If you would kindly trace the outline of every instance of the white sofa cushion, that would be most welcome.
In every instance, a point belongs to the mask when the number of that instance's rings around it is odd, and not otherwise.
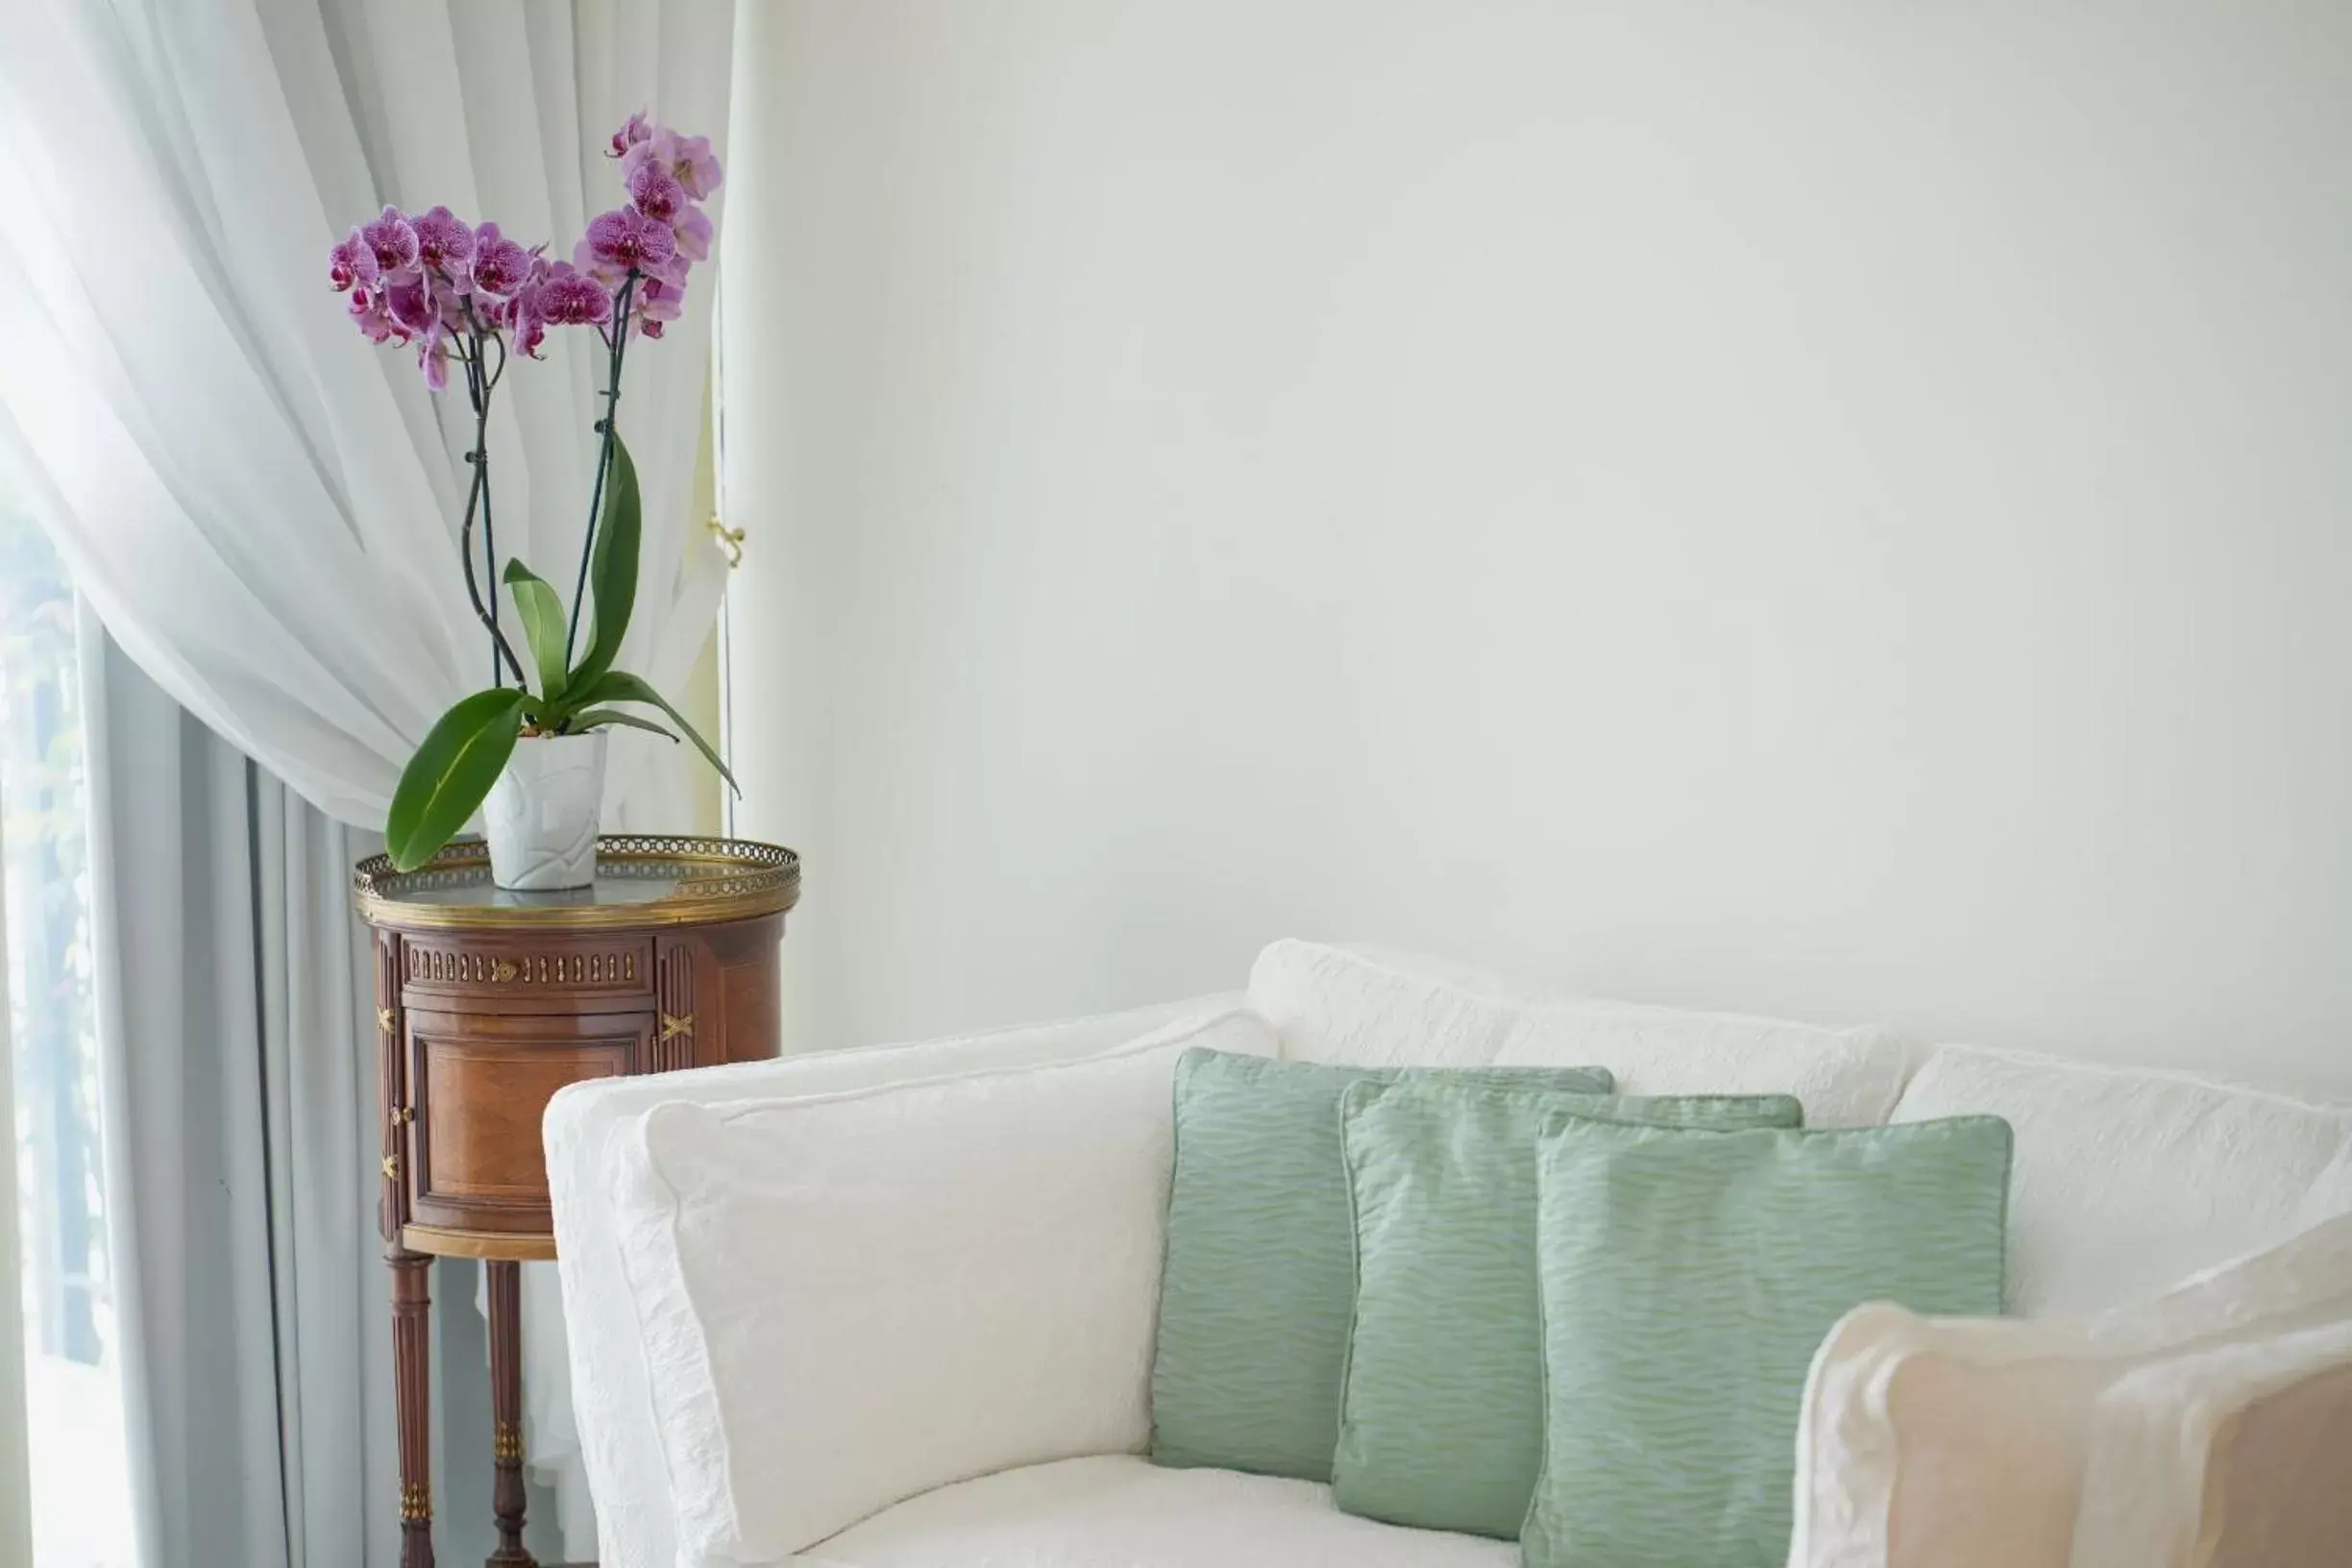
[[[1494,1058],[1496,1066],[1591,1064],[1611,1069],[1621,1093],[1650,1095],[1777,1093],[1793,1095],[1802,1104],[1808,1128],[1870,1126],[1886,1122],[1918,1061],[1926,1054],[1875,1028],[1833,1029],[1786,1020],[1612,1003],[1559,1001],[1531,1006]]]
[[[1502,985],[1474,971],[1435,960],[1286,939],[1264,947],[1252,968],[1248,993],[1252,1005],[1281,1035],[1285,1059],[1368,1067],[1486,1066],[1520,1021],[1524,1003],[1535,995],[1473,989],[1475,982]]]
[[[1241,993],[1224,993],[1104,1015],[1003,1028],[951,1039],[822,1052],[645,1077],[591,1080],[568,1087],[552,1097],[543,1126],[561,1275],[563,1317],[582,1459],[595,1502],[599,1561],[606,1568],[675,1568],[674,1523],[634,1304],[630,1299],[612,1224],[610,1139],[656,1105],[680,1098],[717,1105],[837,1092],[894,1083],[929,1082],[1094,1055],[1127,1046],[1161,1028],[1228,1013],[1247,1002]]]
[[[1518,1568],[1516,1543],[1389,1526],[1337,1512],[1327,1485],[1211,1469],[1164,1469],[1128,1456],[1076,1458],[1000,1474],[950,1486],[904,1503],[815,1548],[801,1560],[845,1568]]]
[[[2202,1269],[2285,1240],[2309,1218],[2313,1187],[2352,1142],[2352,1107],[2313,1102],[2173,1073],[2114,1067],[1954,1044],[1934,1049],[1902,1093],[1894,1117],[1903,1122],[1974,1113],[2003,1115],[2016,1129],[2008,1297],[2012,1311],[2028,1316],[2095,1311],[2149,1296]]]
[[[1059,1458],[1141,1450],[1148,1441],[1148,1387],[1170,1157],[1172,1075],[1177,1057],[1194,1044],[1265,1056],[1278,1042],[1255,1014],[1237,1012],[1164,1031],[1105,1057],[948,1081],[722,1107],[677,1101],[655,1107],[616,1145],[613,1188],[623,1265],[641,1326],[682,1564],[776,1560],[891,1503],[967,1477]]]

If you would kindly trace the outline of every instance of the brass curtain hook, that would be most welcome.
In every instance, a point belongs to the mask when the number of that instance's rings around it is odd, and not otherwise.
[[[746,530],[740,527],[730,529],[724,526],[721,518],[715,514],[707,521],[706,527],[728,552],[728,566],[731,571],[741,565]]]

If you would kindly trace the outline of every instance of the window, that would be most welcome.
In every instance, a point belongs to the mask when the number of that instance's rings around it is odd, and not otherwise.
[[[12,495],[0,470],[0,845],[5,847],[9,1030],[15,1120],[12,1130],[17,1173],[37,1568],[135,1568],[109,1255],[91,959],[87,816],[72,591],[47,538]]]

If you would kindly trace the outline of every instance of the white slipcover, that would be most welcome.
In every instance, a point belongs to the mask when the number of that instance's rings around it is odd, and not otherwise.
[[[1326,1484],[1213,1470],[1162,1469],[1138,1457],[1118,1456],[1082,1458],[1019,1469],[939,1489],[893,1508],[805,1553],[798,1561],[843,1568],[1518,1568],[1517,1543],[1386,1526],[1337,1512]]]
[[[1179,1018],[1226,1012],[1243,999],[1236,992],[1111,1014],[914,1043],[828,1052],[646,1078],[604,1081],[594,1093],[567,1090],[554,1096],[543,1123],[576,1412],[598,1521],[599,1561],[607,1568],[672,1568],[675,1560],[674,1514],[665,1458],[659,1445],[639,1324],[622,1265],[609,1197],[610,1136],[658,1105],[676,1099],[711,1106],[796,1095],[832,1093],[883,1083],[934,1081],[1049,1061],[1075,1059],[1119,1047]]]
[[[2302,1336],[2352,1320],[2352,1213],[2342,1214],[2266,1251],[2207,1272],[2157,1297],[2076,1318],[1938,1320],[1880,1303],[1856,1309],[1828,1334],[1810,1369],[1800,1436],[1797,1526],[1790,1568],[2164,1568],[2181,1558],[2155,1551],[2142,1558],[2121,1549],[2194,1537],[2210,1447],[2185,1442],[2177,1409],[2157,1424],[2162,1460],[2130,1446],[2152,1426],[2142,1418],[2181,1386],[2182,1369],[2232,1361],[2231,1373],[2300,1360],[2317,1347]],[[2256,1380],[2234,1374],[2218,1386],[2251,1395]],[[2077,1513],[2087,1521],[2075,1553]]]
[[[1560,996],[1448,961],[1364,947],[1343,947],[1288,940],[1268,945],[1252,968],[1251,1004],[1282,1032],[1287,1056],[1357,1066],[1602,1066],[1616,1073],[1620,1091],[1633,1093],[1791,1093],[1802,1101],[1810,1126],[1884,1124],[1923,1051],[1875,1028],[1834,1029],[1777,1019]]]
[[[1194,1046],[1271,1057],[1277,1041],[1257,1015],[1237,1010],[1169,1026],[1114,1053],[936,1082],[713,1107],[675,1100],[652,1109],[614,1144],[614,1221],[645,1347],[682,1556],[700,1563],[773,1561],[898,1500],[972,1476],[1054,1458],[1142,1450],[1150,1439],[1149,1388],[1172,1138],[1170,1104],[1177,1058]]]
[[[1522,1009],[1512,997],[1465,981],[1501,985],[1487,976],[1417,959],[1284,939],[1264,948],[1253,966],[1248,990],[1250,1004],[1277,1029],[1287,1059],[1369,1067],[1400,1066],[1476,1066],[1488,1065],[1522,1019]]]
[[[2323,1326],[2250,1340],[2233,1340],[2137,1369],[2095,1408],[2072,1568],[2340,1568],[2352,1542],[2352,1320],[2340,1319]]]
[[[1802,1101],[1810,1126],[1876,1126],[1885,1120],[1924,1052],[1881,1030],[1833,1030],[1776,1017],[1710,1014],[1554,994],[1460,964],[1383,949],[1284,941],[1268,946],[1249,973],[1249,1003],[1281,1032],[1286,1057],[1360,1067],[1609,1067],[1622,1093],[1791,1093]]]
[[[2308,1222],[2307,1200],[2317,1179],[2352,1145],[2352,1108],[2306,1101],[2180,1074],[2135,1070],[1972,1046],[1943,1046],[1930,1053],[1894,1109],[1897,1122],[1986,1112],[2008,1118],[2017,1134],[2012,1190],[2008,1296],[2011,1311],[2028,1316],[2087,1311],[2149,1297],[2198,1271],[2275,1244]]]
[[[2017,1211],[2027,1300],[2098,1308],[2146,1299],[2181,1275],[2266,1246],[2352,1205],[2352,1110],[2205,1083],[1957,1047],[1923,1051],[1877,1033],[1579,1000],[1525,991],[1461,967],[1286,941],[1265,950],[1252,974],[1250,1000],[1277,1028],[1285,1057],[1366,1064],[1595,1061],[1617,1071],[1629,1090],[1681,1088],[1797,1092],[1821,1122],[1995,1111],[2017,1123],[2021,1175]],[[1209,1472],[1155,1472],[1127,1457],[1026,1467],[937,1489],[889,1507],[811,1550],[806,1559],[867,1568],[1193,1568],[1193,1564],[1507,1564],[1515,1547],[1378,1526],[1332,1512],[1319,1487]],[[2171,1464],[2176,1488],[2202,1475],[2197,1531],[2242,1554],[2194,1568],[2232,1568],[2282,1551],[2266,1568],[2325,1568],[2248,1528],[2249,1518],[2284,1519],[2308,1541],[2332,1502],[2271,1496],[2263,1465],[2291,1485],[2308,1473],[2271,1459],[2285,1446],[2352,1420],[2352,1378],[2341,1378],[2330,1328],[2286,1329],[2265,1339],[2204,1345],[2127,1370],[2074,1427],[2052,1427],[2063,1463],[2080,1476],[2085,1520],[2102,1498],[2129,1497],[2160,1464]],[[665,1097],[723,1104],[781,1092],[768,1066],[566,1090],[550,1113],[550,1154],[568,1301],[630,1287],[614,1260],[607,1144]],[[609,1300],[579,1302],[600,1326],[574,1339],[583,1431],[614,1456],[653,1448],[656,1465],[621,1478],[628,1505],[603,1518],[604,1568],[716,1568],[723,1559],[677,1553],[668,1509],[698,1477],[663,1474],[643,1360]],[[1100,1019],[1066,1036],[1047,1032],[865,1055],[869,1066],[915,1077],[1095,1052],[1112,1043]],[[1808,1415],[1804,1441],[1823,1454],[1885,1393],[1864,1379]],[[1865,1552],[1822,1559],[1823,1568],[1975,1568],[1958,1534],[1948,1549],[1898,1564]],[[2218,1291],[2222,1321],[2252,1320],[2267,1298],[2260,1268]],[[806,1231],[736,1237],[736,1246],[789,1254],[811,1239]],[[2081,1556],[2068,1568],[2125,1568],[2122,1559]],[[2040,1335],[2046,1325],[2001,1323],[1969,1328]],[[759,1482],[788,1490],[805,1479],[781,1469]],[[597,1363],[617,1355],[625,1370],[605,1379]],[[2132,1568],[2190,1568],[2166,1557]],[[790,1384],[754,1391],[790,1401]]]
[[[1641,1094],[1784,1093],[1799,1097],[1810,1127],[1883,1125],[1921,1053],[1883,1031],[1868,1028],[1834,1030],[1770,1018],[1584,1002],[1536,1003],[1495,1059],[1497,1066],[1597,1064],[1616,1073],[1620,1092]]]

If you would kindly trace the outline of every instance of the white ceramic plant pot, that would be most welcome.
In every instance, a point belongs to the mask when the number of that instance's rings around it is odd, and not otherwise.
[[[521,738],[482,807],[494,882],[501,888],[527,892],[580,888],[593,883],[605,768],[607,733],[600,728],[584,735]]]

